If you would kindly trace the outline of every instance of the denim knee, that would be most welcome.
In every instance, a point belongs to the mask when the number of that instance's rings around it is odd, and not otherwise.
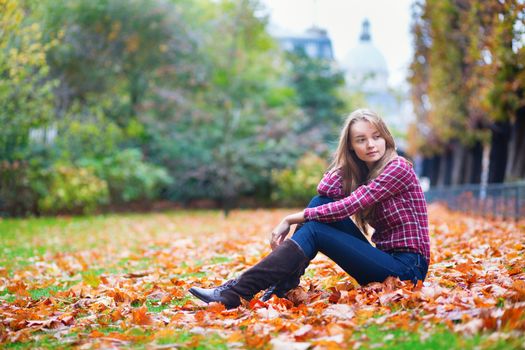
[[[300,229],[295,232],[291,238],[293,240],[302,248],[306,255],[309,259],[313,259],[317,253],[317,241],[316,234],[324,226],[321,223],[313,221],[308,221],[302,225]]]
[[[317,195],[313,197],[307,207],[310,208],[317,207],[334,201],[333,199],[325,196],[323,196]]]

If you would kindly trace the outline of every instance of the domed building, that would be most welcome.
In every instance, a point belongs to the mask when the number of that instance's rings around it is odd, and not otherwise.
[[[328,35],[326,30],[313,25],[303,33],[299,34],[294,34],[287,32],[278,32],[273,27],[271,30],[272,35],[277,38],[282,48],[286,51],[292,52],[296,50],[304,51],[309,57],[314,58],[323,59],[331,61],[334,59],[332,44],[331,40]]]
[[[346,72],[346,81],[348,86],[353,89],[358,90],[364,93],[374,93],[384,91],[388,80],[388,70],[386,61],[382,54],[372,43],[370,32],[370,23],[366,19],[363,23],[358,45],[349,51],[343,61],[342,65]]]
[[[362,24],[362,29],[357,46],[351,49],[340,64],[345,73],[346,83],[351,92],[362,94],[366,102],[367,107],[378,112],[396,135],[404,135],[412,116],[411,109],[408,100],[401,91],[395,92],[388,84],[389,73],[386,60],[382,54],[373,43],[370,28],[370,23],[366,18]],[[406,143],[404,139],[399,137],[395,139],[399,148],[403,149]]]

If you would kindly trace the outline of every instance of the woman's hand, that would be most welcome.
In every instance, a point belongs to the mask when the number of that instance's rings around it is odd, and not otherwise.
[[[302,211],[289,215],[282,220],[280,224],[275,227],[272,231],[271,236],[270,243],[272,250],[274,249],[285,240],[290,230],[291,225],[305,222],[304,211]]]
[[[290,230],[290,226],[292,226],[285,220],[284,220],[272,230],[270,243],[272,250],[274,249],[284,241]]]

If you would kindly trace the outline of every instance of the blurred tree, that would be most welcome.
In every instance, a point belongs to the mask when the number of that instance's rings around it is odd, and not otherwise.
[[[240,195],[257,194],[269,197],[270,170],[275,167],[282,167],[300,154],[299,143],[309,144],[307,140],[301,140],[294,132],[301,120],[301,115],[293,103],[294,92],[281,77],[285,74],[283,57],[272,38],[265,31],[265,20],[255,16],[259,4],[255,1],[222,1],[215,3],[207,2],[195,4],[198,8],[188,7],[185,14],[193,19],[190,31],[201,40],[199,47],[200,76],[197,80],[198,86],[191,90],[183,90],[176,84],[159,87],[153,103],[159,107],[156,112],[158,116],[151,115],[146,121],[153,140],[148,153],[162,158],[177,182],[177,186],[171,187],[168,196],[173,199],[211,198],[216,200],[228,211]]]
[[[2,28],[0,66],[0,101],[5,107],[1,113],[6,128],[0,131],[3,164],[1,202],[9,197],[33,204],[20,212],[44,210],[52,214],[61,210],[82,212],[107,201],[107,190],[86,193],[81,205],[73,208],[68,201],[59,198],[61,192],[75,193],[74,184],[81,178],[82,185],[108,189],[112,202],[163,197],[178,200],[211,198],[222,204],[226,211],[241,197],[249,195],[269,201],[271,191],[271,169],[288,167],[308,149],[318,154],[327,150],[326,135],[336,122],[343,100],[338,89],[343,79],[329,64],[298,59],[294,69],[266,30],[266,19],[260,16],[260,4],[255,0],[232,1],[100,0],[25,0],[21,2],[2,0]],[[6,170],[23,168],[24,176],[17,176]],[[23,189],[33,196],[31,200],[22,200]],[[17,179],[22,186],[14,186],[11,179]],[[68,168],[52,177],[54,170]],[[73,202],[80,198],[67,195]]]
[[[301,131],[304,132],[315,129],[323,141],[333,140],[334,135],[334,131],[340,128],[343,114],[348,111],[347,106],[344,99],[339,95],[339,91],[345,88],[344,73],[336,69],[333,63],[327,60],[318,59],[307,56],[303,49],[287,54],[288,60],[291,64],[291,84],[297,92],[298,105],[303,109],[307,117],[306,123],[302,126]]]
[[[189,74],[194,44],[178,14],[174,5],[164,1],[138,0],[96,0],[92,1],[78,0],[47,1],[44,17],[48,31],[52,33],[61,33],[63,37],[62,44],[50,53],[50,62],[54,73],[60,80],[61,84],[57,91],[59,96],[59,112],[68,110],[74,101],[101,106],[105,115],[116,121],[118,125],[125,126],[134,118],[153,80],[174,77],[181,79]]]
[[[35,195],[31,189],[28,177],[30,170],[27,160],[31,158],[30,131],[39,128],[45,128],[51,119],[53,107],[53,98],[52,89],[55,82],[47,78],[49,69],[46,60],[46,52],[55,44],[54,40],[46,42],[42,39],[41,28],[31,17],[27,15],[17,0],[0,0],[0,125],[0,161],[2,162],[0,178],[0,212],[8,213],[14,215],[21,215],[33,209],[35,204]]]
[[[411,129],[411,153],[421,152],[429,159],[440,163],[427,167],[433,169],[432,184],[454,184],[480,181],[482,150],[482,144],[490,147],[490,159],[489,182],[501,182],[511,167],[506,163],[511,125],[518,125],[520,118],[516,118],[525,105],[523,98],[523,62],[518,60],[523,51],[523,3],[519,1],[495,2],[449,0],[417,2],[414,6],[413,32],[415,36],[415,53],[411,68],[412,95],[418,122]],[[512,149],[519,149],[525,146],[517,141],[517,137],[525,132],[515,128]]]
[[[43,43],[40,25],[27,17],[17,1],[7,0],[0,0],[0,122],[3,126],[0,130],[0,159],[8,161],[25,159],[27,155],[29,139],[29,131],[33,128],[43,127],[48,123],[52,115],[53,101],[52,89],[54,85],[53,81],[47,79],[49,68],[46,62],[46,52],[52,47],[53,42]]]
[[[525,31],[525,2],[517,0],[491,3],[479,2],[479,11],[485,34],[481,41],[482,59],[480,96],[481,106],[489,117],[489,128],[491,132],[491,140],[489,182],[502,182],[506,179],[525,177],[525,161],[523,155],[525,151],[525,144],[522,140],[525,133],[525,43],[524,39]]]

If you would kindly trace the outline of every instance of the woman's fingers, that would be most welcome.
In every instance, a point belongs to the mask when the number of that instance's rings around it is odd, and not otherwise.
[[[271,235],[270,244],[272,250],[276,248],[279,243],[278,242],[279,236],[274,230]]]
[[[271,234],[270,245],[272,249],[274,249],[280,244],[284,241],[290,229],[290,225],[287,222],[283,221],[276,227],[274,229]]]

